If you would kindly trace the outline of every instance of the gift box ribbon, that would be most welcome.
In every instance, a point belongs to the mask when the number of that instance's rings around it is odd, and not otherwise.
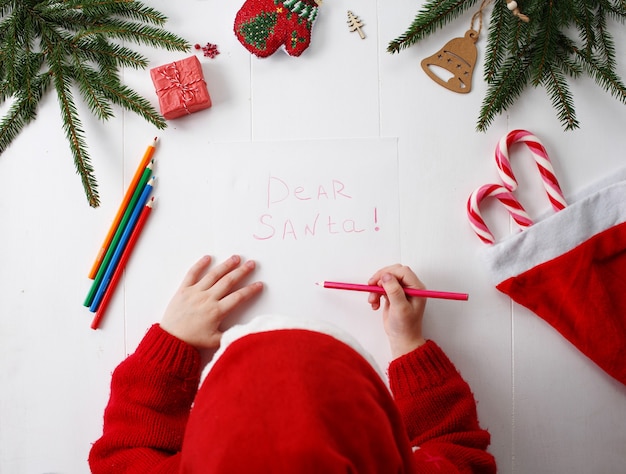
[[[181,82],[180,72],[175,62],[159,71],[161,76],[170,82],[170,86],[163,87],[157,90],[157,92],[167,91],[169,90],[176,89],[180,92],[180,96],[182,100],[182,104],[187,114],[191,114],[187,106],[187,104],[193,100],[195,96],[195,92],[198,91],[197,86],[193,85],[199,82],[204,82],[203,79],[199,78],[193,81],[186,83]]]

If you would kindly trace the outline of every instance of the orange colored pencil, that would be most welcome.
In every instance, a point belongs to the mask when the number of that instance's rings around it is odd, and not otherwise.
[[[114,271],[109,284],[99,305],[94,318],[91,324],[91,329],[97,329],[103,317],[107,307],[115,291],[117,284],[120,279],[126,265],[129,259],[133,249],[152,210],[152,204],[155,198],[151,198],[144,207],[130,236],[127,244],[122,253],[117,266]]]
[[[127,190],[123,200],[113,221],[106,237],[93,264],[88,277],[93,280],[97,273],[113,237],[120,223],[122,217],[131,199],[145,169],[151,160],[156,148],[157,137],[155,137],[152,143],[148,146],[131,182]]]

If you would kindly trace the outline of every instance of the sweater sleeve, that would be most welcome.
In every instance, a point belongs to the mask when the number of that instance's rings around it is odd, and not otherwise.
[[[190,409],[198,387],[200,372],[200,354],[196,349],[166,332],[155,324],[149,330],[134,352],[115,369],[112,376],[110,398],[104,414],[103,435],[92,447],[88,458],[92,473],[178,473],[179,454]]]
[[[388,373],[392,392],[406,427],[413,451],[417,472],[424,473],[436,472],[457,473],[496,473],[496,465],[493,456],[486,451],[490,441],[490,434],[479,426],[474,398],[468,385],[442,350],[433,341],[428,341],[425,345],[391,362]]]

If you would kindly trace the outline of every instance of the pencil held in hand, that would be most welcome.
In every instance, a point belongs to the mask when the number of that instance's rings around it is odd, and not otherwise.
[[[433,298],[455,300],[468,300],[468,294],[464,293],[447,292],[422,289],[404,288],[405,294],[418,297]],[[328,281],[315,283],[325,288],[346,290],[385,294],[385,290],[381,286],[367,285]]]

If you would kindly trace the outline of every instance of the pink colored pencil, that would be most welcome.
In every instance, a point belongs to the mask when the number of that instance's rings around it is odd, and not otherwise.
[[[144,207],[130,236],[127,244],[121,255],[117,266],[111,277],[111,280],[103,296],[91,325],[91,329],[97,329],[104,315],[107,306],[113,295],[118,282],[135,245],[141,234],[143,228],[152,210],[152,204],[155,198],[151,198]]]
[[[445,299],[456,300],[468,300],[468,294],[464,293],[459,293],[439,291],[414,289],[412,288],[404,288],[404,293],[410,296]],[[370,292],[372,293],[385,294],[385,290],[380,286],[367,285],[347,283],[327,281],[321,283],[317,283],[325,288],[346,290],[353,291]]]

